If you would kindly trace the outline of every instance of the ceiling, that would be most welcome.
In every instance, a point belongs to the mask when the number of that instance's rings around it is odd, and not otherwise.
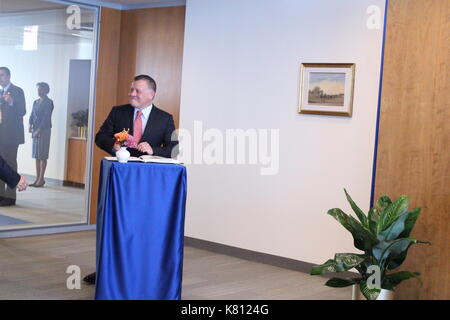
[[[110,6],[115,8],[124,10],[131,9],[158,7],[185,5],[187,0],[99,0],[89,1],[81,0],[81,2],[98,4],[106,6]]]
[[[185,5],[186,0],[75,0],[76,2],[81,3],[102,6],[123,10],[144,8],[159,7],[182,5]],[[0,14],[3,14],[13,12],[29,11],[47,9],[60,8],[67,7],[67,5],[56,2],[52,2],[52,0],[0,0]]]
[[[0,14],[15,12],[32,11],[37,10],[48,9],[61,8],[66,7],[57,3],[45,2],[37,0],[0,0]]]
[[[67,30],[65,17],[67,5],[57,1],[47,0],[0,0],[0,41],[1,45],[19,46],[21,45],[24,32],[24,27],[30,25],[39,25],[39,44],[56,44],[73,43],[75,39],[78,41],[93,41],[94,33],[94,15],[95,11],[90,8],[82,8],[81,30]],[[94,5],[109,7],[122,10],[180,5],[185,5],[186,0],[74,0],[78,3],[83,3]]]
[[[127,5],[128,4],[141,4],[156,3],[173,2],[173,0],[107,0],[101,2],[106,2],[123,4]]]

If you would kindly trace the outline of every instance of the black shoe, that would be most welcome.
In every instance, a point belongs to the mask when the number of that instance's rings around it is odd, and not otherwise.
[[[46,181],[43,182],[39,184],[37,183],[33,185],[33,186],[37,188],[42,187],[44,186],[45,182]]]
[[[83,278],[83,281],[87,283],[87,284],[94,285],[96,280],[96,273],[95,272],[88,275]]]
[[[15,199],[4,198],[0,203],[0,207],[13,206],[15,206],[16,202]]]

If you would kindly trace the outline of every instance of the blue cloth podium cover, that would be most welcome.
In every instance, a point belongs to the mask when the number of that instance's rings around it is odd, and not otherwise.
[[[120,163],[103,159],[101,165],[97,219],[97,234],[96,267],[97,273],[95,299],[127,299],[176,300],[181,298],[181,290],[183,263],[184,225],[186,194],[186,167],[176,164],[145,163],[137,162]]]

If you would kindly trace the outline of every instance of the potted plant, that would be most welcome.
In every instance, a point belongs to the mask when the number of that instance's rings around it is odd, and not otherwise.
[[[409,201],[408,196],[401,196],[394,201],[385,195],[378,200],[375,207],[370,209],[367,215],[357,206],[344,188],[347,199],[359,220],[337,208],[330,209],[327,213],[333,217],[352,234],[354,241],[354,246],[364,253],[337,253],[335,257],[318,266],[313,267],[310,272],[311,275],[319,275],[331,272],[344,272],[354,268],[358,271],[360,276],[351,279],[333,278],[326,282],[327,286],[338,288],[350,286],[358,287],[366,299],[373,300],[384,297],[386,293],[393,293],[396,286],[405,280],[413,278],[419,279],[419,273],[406,271],[391,272],[403,263],[411,245],[420,243],[425,244],[430,244],[430,242],[418,240],[409,236],[420,214],[421,207],[408,211]]]
[[[85,138],[86,136],[86,130],[88,123],[88,109],[84,110],[80,110],[74,113],[72,113],[72,119],[73,117],[72,126],[73,126],[77,127],[77,132],[79,137]]]

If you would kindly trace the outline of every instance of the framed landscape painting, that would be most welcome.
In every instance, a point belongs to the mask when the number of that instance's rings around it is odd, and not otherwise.
[[[299,113],[312,114],[319,114],[345,116],[352,116],[352,111],[354,84],[355,64],[347,63],[348,64],[338,63],[302,63],[301,68],[300,96]]]

